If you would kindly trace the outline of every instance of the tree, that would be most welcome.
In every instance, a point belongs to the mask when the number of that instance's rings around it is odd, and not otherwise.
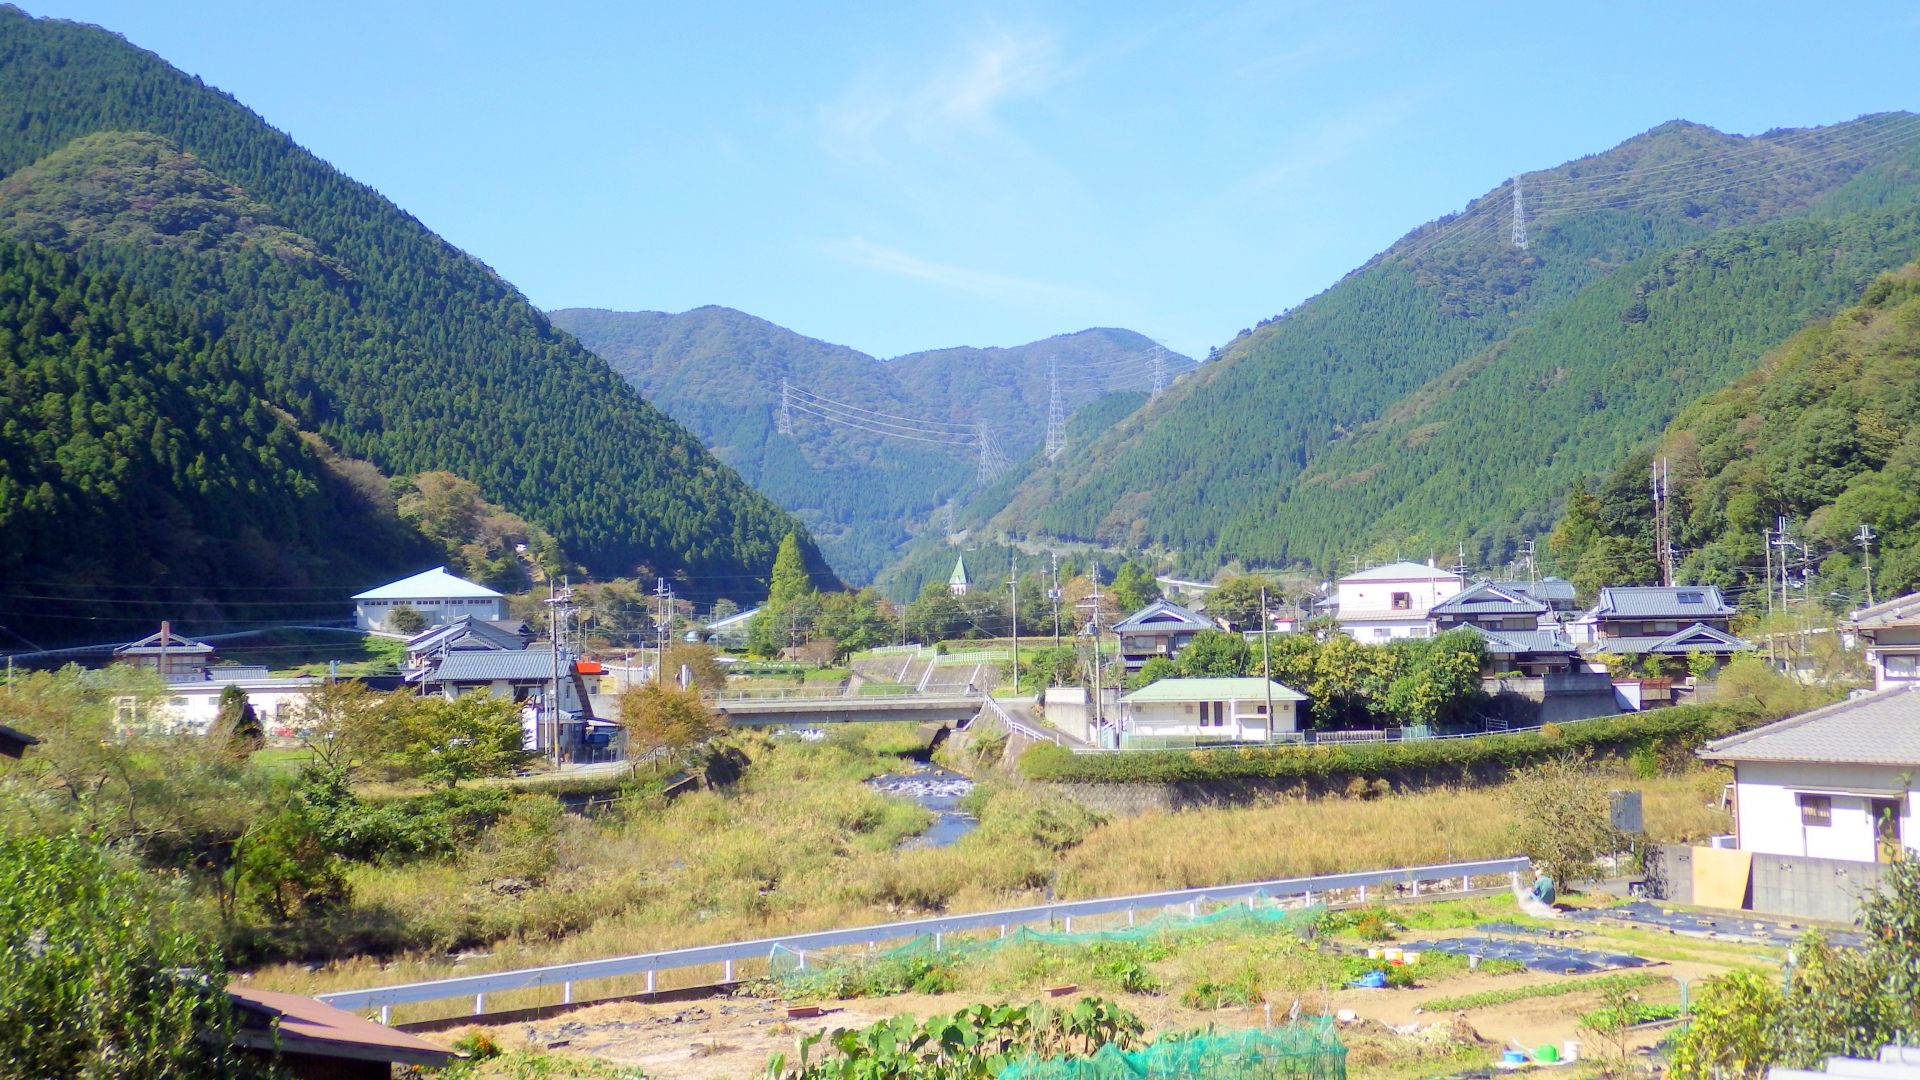
[[[10,1076],[74,1079],[110,1076],[124,1080],[261,1076],[266,1071],[230,1047],[236,1019],[224,989],[223,967],[217,946],[196,931],[191,899],[183,881],[161,881],[139,871],[96,842],[71,835],[0,838],[0,1058]]]
[[[1189,644],[1181,650],[1175,662],[1182,674],[1191,677],[1229,677],[1246,675],[1254,663],[1252,649],[1246,640],[1238,634],[1216,630],[1204,630],[1195,634]]]
[[[1520,773],[1510,786],[1509,797],[1516,813],[1515,836],[1521,851],[1563,887],[1592,876],[1597,858],[1625,847],[1625,838],[1611,825],[1611,797],[1606,779],[1594,769],[1589,753],[1545,761]]]
[[[311,915],[346,902],[352,894],[338,857],[324,845],[308,805],[300,798],[288,798],[277,808],[262,815],[235,844],[228,876],[228,896],[236,901],[249,903],[277,922],[286,923],[298,917]]]
[[[710,645],[681,642],[665,649],[660,662],[660,668],[665,681],[677,685],[681,668],[686,667],[691,674],[693,687],[697,690],[724,690],[727,684],[726,669],[716,661],[717,651]]]
[[[844,591],[826,594],[821,597],[821,609],[816,632],[836,643],[834,660],[844,659],[847,655],[889,643],[897,631],[897,618],[891,604],[876,590],[870,587],[854,592]]]
[[[781,540],[772,570],[767,606],[777,610],[814,592],[796,532],[788,532]]]
[[[1401,648],[1409,670],[1390,684],[1383,702],[1388,712],[1404,724],[1429,725],[1455,719],[1482,695],[1481,672],[1487,657],[1484,638],[1470,630],[1453,630],[1423,641],[1409,643]]]
[[[1205,597],[1205,607],[1208,614],[1224,621],[1235,630],[1258,630],[1262,624],[1261,605],[1263,590],[1268,593],[1270,601],[1278,598],[1271,581],[1263,575],[1241,575],[1225,579]]]
[[[1609,586],[1648,584],[1658,578],[1659,570],[1651,545],[1645,539],[1608,535],[1597,538],[1588,546],[1569,576],[1583,602],[1590,603],[1597,597],[1599,589]]]
[[[428,627],[429,623],[425,615],[409,605],[403,603],[398,605],[389,612],[385,621],[386,626],[394,632],[410,636],[420,633]]]
[[[382,734],[382,720],[394,706],[387,696],[373,692],[362,681],[342,679],[326,683],[307,692],[299,717],[297,731],[302,744],[312,755],[314,768],[345,783],[357,768],[379,750]]]
[[[682,751],[712,736],[720,727],[696,691],[685,691],[650,683],[628,689],[619,698],[619,720],[629,733],[630,751],[639,751],[632,756],[659,751]]]
[[[1577,478],[1567,497],[1563,517],[1548,536],[1548,548],[1560,566],[1570,573],[1575,568],[1599,534],[1599,500],[1588,490],[1584,478]]]
[[[1161,598],[1161,590],[1151,568],[1129,560],[1119,567],[1109,588],[1121,610],[1132,613]]]
[[[262,747],[265,742],[265,734],[256,712],[245,691],[237,685],[229,684],[222,689],[215,718],[209,737],[223,742],[229,753],[241,760]]]
[[[1762,1080],[1780,1055],[1782,1001],[1772,979],[1751,969],[1737,969],[1707,982],[1690,1006],[1691,1019],[1678,1040],[1671,1057],[1671,1075],[1677,1080]]]
[[[391,712],[382,742],[414,775],[455,788],[461,780],[504,775],[533,756],[525,750],[520,707],[510,699],[472,692],[452,700],[436,697],[403,699]]]

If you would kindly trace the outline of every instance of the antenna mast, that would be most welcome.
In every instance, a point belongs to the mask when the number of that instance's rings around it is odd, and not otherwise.
[[[1528,246],[1521,176],[1515,173],[1512,179],[1512,208],[1511,241],[1515,247],[1525,250]]]

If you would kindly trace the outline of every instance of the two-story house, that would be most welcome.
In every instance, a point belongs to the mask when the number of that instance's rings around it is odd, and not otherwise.
[[[1866,645],[1866,658],[1873,671],[1876,689],[1920,685],[1920,593],[1913,593],[1854,612],[1850,617],[1848,627]]]
[[[1128,672],[1137,671],[1147,660],[1157,656],[1171,658],[1187,645],[1196,633],[1219,628],[1215,623],[1181,605],[1165,600],[1157,600],[1114,624],[1113,631],[1119,639],[1120,654]]]
[[[1730,622],[1738,610],[1727,602],[1715,585],[1603,587],[1597,605],[1572,624],[1576,639],[1588,654],[1610,653],[1627,656],[1659,655],[1682,658],[1693,652],[1705,653],[1720,663],[1737,652],[1751,650],[1752,645],[1730,634]]]
[[[1362,642],[1382,642],[1394,639],[1427,637],[1433,632],[1428,613],[1437,604],[1463,591],[1467,580],[1460,575],[1428,564],[1400,561],[1358,572],[1340,579],[1337,584],[1338,624],[1342,631]]]

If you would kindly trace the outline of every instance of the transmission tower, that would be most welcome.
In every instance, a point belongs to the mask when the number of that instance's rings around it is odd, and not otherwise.
[[[1064,431],[1065,415],[1058,370],[1057,358],[1050,362],[1049,387],[1049,400],[1045,444],[1045,456],[1049,462],[1055,460],[1064,447]]]
[[[1525,213],[1521,177],[1518,173],[1512,177],[1512,208],[1511,241],[1514,246],[1524,250],[1528,246],[1525,222]]]
[[[1167,381],[1166,348],[1156,345],[1150,354],[1151,376],[1152,380],[1150,398],[1156,398],[1165,388]]]
[[[792,395],[789,381],[782,379],[780,410],[777,421],[777,430],[779,434],[791,436],[793,432],[792,421]]]
[[[1000,477],[1011,465],[994,442],[987,422],[981,421],[978,426],[979,481],[982,486],[990,485]]]

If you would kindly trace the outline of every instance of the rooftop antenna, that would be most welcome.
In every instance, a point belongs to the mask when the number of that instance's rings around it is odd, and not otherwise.
[[[1511,241],[1514,246],[1523,250],[1527,249],[1528,245],[1521,175],[1517,173],[1512,177],[1512,208]]]

